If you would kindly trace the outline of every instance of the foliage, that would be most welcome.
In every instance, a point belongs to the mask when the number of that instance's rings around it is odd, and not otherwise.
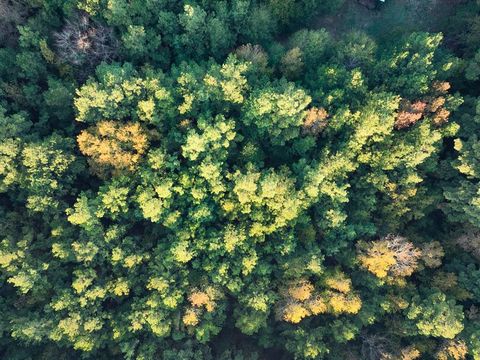
[[[103,175],[111,168],[118,170],[134,170],[135,165],[146,151],[148,144],[148,139],[145,133],[141,128],[138,123],[128,123],[120,125],[112,121],[101,121],[92,128],[82,131],[77,138],[79,149],[85,156],[89,157],[89,161],[93,171],[99,175]]]
[[[480,359],[480,271],[479,128],[480,120],[478,3],[452,4],[458,10],[444,34],[405,30],[393,38],[357,29],[345,34],[328,25],[342,18],[339,13],[357,5],[339,0],[190,0],[76,0],[6,1],[0,3],[0,342],[0,359],[271,359]],[[389,4],[377,8],[379,17]]]

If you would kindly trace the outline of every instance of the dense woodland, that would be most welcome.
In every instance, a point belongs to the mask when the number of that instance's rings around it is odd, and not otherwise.
[[[8,360],[96,359],[181,360],[343,359],[347,360],[480,359],[480,1],[472,0],[163,0],[0,0],[0,358]]]

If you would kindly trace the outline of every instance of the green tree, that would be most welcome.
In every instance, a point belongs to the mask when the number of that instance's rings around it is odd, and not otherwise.
[[[444,293],[432,293],[422,300],[416,299],[406,311],[406,315],[408,319],[413,320],[417,329],[418,333],[422,335],[452,339],[463,330],[463,326],[462,322],[464,318],[462,307],[456,304],[454,300],[447,299]]]

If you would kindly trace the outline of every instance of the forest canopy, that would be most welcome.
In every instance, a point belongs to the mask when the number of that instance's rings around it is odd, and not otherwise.
[[[0,0],[0,358],[11,360],[35,359],[220,360],[303,359],[349,360],[480,359],[480,1],[474,0],[44,0]]]

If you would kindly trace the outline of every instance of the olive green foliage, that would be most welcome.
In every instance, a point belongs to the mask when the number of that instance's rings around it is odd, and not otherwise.
[[[7,1],[5,6],[16,14],[0,31],[7,46],[0,48],[0,329],[0,359],[221,359],[417,359],[480,357],[480,194],[480,118],[478,16],[466,10],[479,10],[477,3],[457,5],[464,18],[451,20],[469,28],[467,34],[410,32],[383,42],[360,31],[339,35],[315,27],[317,17],[335,15],[344,1],[282,0],[117,0]],[[451,46],[452,37],[463,45]]]

